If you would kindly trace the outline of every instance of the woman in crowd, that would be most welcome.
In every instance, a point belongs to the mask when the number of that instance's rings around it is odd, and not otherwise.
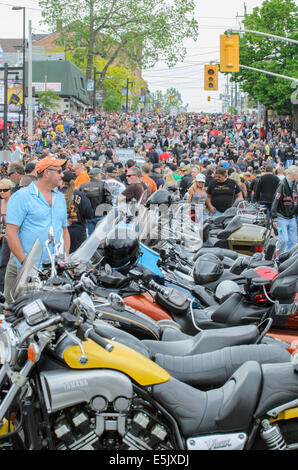
[[[204,174],[198,173],[195,178],[195,180],[191,187],[189,188],[187,202],[191,204],[191,216],[192,220],[198,222],[202,223],[206,216],[206,201],[207,195],[205,189],[205,183],[206,179]]]
[[[79,247],[87,237],[87,219],[90,219],[94,217],[93,209],[89,200],[82,191],[75,189],[76,174],[73,171],[66,170],[62,178],[64,184],[61,189],[64,194],[66,201],[68,220],[68,229],[71,241],[70,252],[71,253]]]
[[[235,181],[238,185],[239,186],[242,193],[243,199],[247,199],[247,188],[245,184],[242,180],[239,174],[234,170],[234,171],[229,174],[229,178]]]

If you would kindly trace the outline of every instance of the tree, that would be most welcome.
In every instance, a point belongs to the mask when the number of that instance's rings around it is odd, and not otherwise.
[[[99,56],[106,60],[106,64],[101,74],[100,81],[103,81],[109,67],[117,58],[133,66],[147,67],[152,66],[161,58],[170,66],[175,65],[178,61],[182,61],[186,52],[182,42],[186,38],[197,39],[198,25],[194,15],[194,0],[176,0],[170,3],[166,0],[67,0],[40,0],[39,3],[45,23],[55,31],[60,24],[60,41],[67,49],[72,51],[78,62],[86,56],[86,78],[91,79],[94,57]]]
[[[152,107],[156,109],[160,109],[160,111],[165,113],[169,113],[172,107],[177,107],[178,112],[183,103],[182,101],[180,92],[174,88],[169,88],[164,94],[160,89],[151,94],[150,102]]]
[[[282,41],[270,39],[263,36],[251,33],[245,33],[240,39],[240,64],[249,66],[296,78],[298,78],[298,66],[297,45]],[[242,90],[247,92],[256,100],[263,104],[267,109],[271,109],[277,114],[290,114],[292,109],[291,97],[293,94],[292,81],[267,75],[262,73],[240,68],[240,72],[232,75],[231,81],[240,82]],[[298,8],[296,2],[292,0],[265,0],[261,7],[254,8],[252,14],[246,15],[244,22],[244,29],[269,33],[298,40]]]
[[[119,111],[121,110],[122,102],[121,98],[115,94],[116,93],[111,90],[107,92],[107,97],[104,101],[104,105],[103,103],[104,109],[106,111]]]
[[[103,89],[107,92],[112,91],[114,96],[121,100],[123,87],[126,86],[126,82],[128,78],[131,85],[129,91],[132,96],[139,96],[141,89],[146,87],[146,83],[140,76],[136,74],[131,71],[128,65],[123,64],[115,62],[109,66],[108,73],[103,80],[96,80],[96,90]],[[104,69],[106,65],[106,61],[103,59],[95,56],[94,61],[94,65],[98,72]],[[73,53],[67,53],[66,56],[67,59],[73,61]],[[84,68],[86,64],[86,58],[82,58],[81,66]]]
[[[47,91],[41,92],[39,93],[38,97],[38,101],[41,106],[45,110],[55,109],[57,107],[58,103],[61,99],[59,95],[57,95],[54,91],[50,90],[45,90]]]

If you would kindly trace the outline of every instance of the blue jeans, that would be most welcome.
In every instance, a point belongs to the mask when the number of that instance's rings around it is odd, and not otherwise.
[[[277,218],[278,222],[278,239],[279,237],[278,246],[279,254],[289,251],[297,244],[297,224],[295,216],[290,219],[288,219],[278,216]]]
[[[97,224],[104,216],[99,216],[101,217],[95,217],[91,219],[87,219],[88,235],[90,236],[93,232],[94,231]]]
[[[224,213],[217,210],[216,211],[216,212],[211,215],[214,217],[215,217],[219,216],[223,214]]]

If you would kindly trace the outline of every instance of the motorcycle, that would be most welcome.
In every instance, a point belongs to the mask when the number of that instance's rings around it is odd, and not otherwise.
[[[102,259],[102,252],[98,248],[103,246],[103,240],[111,227],[115,227],[121,218],[117,218],[113,215],[111,219],[113,223],[107,218],[99,224],[94,236],[84,242],[77,252],[70,257],[70,261],[75,262],[80,261],[83,272],[90,261],[92,266],[98,266]],[[169,314],[169,310],[163,308],[160,304],[152,302],[152,297],[148,292],[140,293],[141,292],[134,293],[125,296],[125,303],[135,311],[141,312],[155,320],[170,320],[174,318]],[[185,281],[178,277],[174,270],[172,277],[167,278],[157,265],[159,255],[155,252],[141,243],[141,247],[142,255],[140,259],[140,264],[148,263],[148,258],[152,274],[153,280],[157,280],[159,284],[165,284],[165,287],[184,289],[186,295],[190,296],[190,291],[185,288]],[[236,324],[244,324],[248,322],[259,322],[272,311],[272,306],[256,305],[250,302],[243,302],[244,298],[241,296],[242,305],[239,305],[239,298],[236,303],[238,312],[235,316],[239,319]],[[222,308],[210,293],[203,286],[195,286],[193,293],[199,299],[201,304],[207,306],[219,307],[221,312],[224,311],[225,304]],[[185,310],[183,310],[183,315],[176,316],[175,321],[181,324],[183,331],[192,335],[197,333],[199,323],[195,327],[191,312],[189,312],[189,317],[185,318]],[[297,339],[292,333],[289,338],[284,337],[284,340],[291,343]],[[116,280],[113,274],[111,282],[114,287]],[[196,313],[202,314],[200,309],[196,309]],[[170,312],[174,312],[172,304]],[[186,296],[181,296],[184,300]],[[225,317],[229,314],[225,312]],[[146,256],[144,260],[144,252]]]
[[[69,302],[60,302],[60,312],[55,305],[46,308],[42,297],[24,305],[18,316],[3,320],[0,327],[0,437],[0,448],[7,450],[25,449],[38,450],[152,450],[159,451],[217,449],[243,450],[266,449],[297,449],[297,404],[298,380],[295,361],[291,362],[262,365],[255,361],[247,361],[233,373],[221,387],[205,391],[199,390],[177,379],[150,358],[130,347],[113,339],[103,337],[95,322],[95,311],[90,298],[85,291],[74,297],[68,310]],[[55,290],[58,299],[63,288]]]
[[[12,308],[16,312],[27,301],[31,299],[30,295],[46,281],[47,287],[66,288],[77,278],[89,284],[89,291],[95,305],[97,315],[108,323],[132,334],[138,338],[157,341],[176,341],[189,339],[190,345],[184,349],[193,354],[204,353],[225,347],[248,344],[269,343],[265,336],[272,322],[264,322],[259,326],[251,325],[243,326],[233,329],[228,333],[220,330],[207,333],[195,328],[195,324],[189,314],[192,310],[191,305],[185,304],[190,308],[184,311],[184,302],[177,304],[177,297],[174,292],[168,292],[152,280],[149,272],[147,288],[141,279],[146,279],[144,271],[130,270],[129,278],[105,265],[104,270],[88,271],[88,258],[93,241],[92,237],[85,245],[84,251],[80,248],[81,254],[85,253],[86,258],[78,264],[72,259],[62,265],[53,261],[51,253],[49,252],[50,259],[46,264],[45,270],[37,269],[40,264],[42,248],[38,238],[34,243],[27,257],[26,262],[19,272],[11,295],[15,302]],[[121,295],[120,309],[117,304],[107,305],[106,298],[116,292]],[[131,307],[131,301],[143,299],[141,310]],[[85,273],[80,277],[72,274],[76,265]],[[160,297],[156,296],[156,303],[152,303],[152,294],[154,286]],[[45,304],[52,307],[53,301],[50,292]],[[141,312],[151,307],[151,317]],[[98,237],[99,232],[103,233],[98,226],[93,237]],[[150,292],[147,299],[141,296],[146,291]],[[184,333],[190,331],[194,337],[190,338]],[[50,264],[52,274],[46,272]],[[58,301],[54,293],[54,302]],[[57,271],[60,276],[53,276]],[[285,344],[290,352],[289,345]],[[161,310],[164,314],[160,315]]]
[[[252,254],[264,251],[266,244],[271,237],[271,231],[267,227],[246,223],[243,222],[240,216],[236,216],[231,219],[226,227],[222,229],[213,230],[210,230],[210,221],[208,220],[204,221],[203,234],[203,246],[208,247],[216,247],[230,249],[241,254],[252,255]]]
[[[139,234],[139,240],[158,251],[160,241],[169,238],[167,233],[172,233],[174,238],[184,245],[183,249],[191,259],[191,253],[198,252],[198,239],[204,247],[218,247],[232,250],[241,254],[251,255],[255,253],[263,252],[271,237],[272,230],[266,227],[266,218],[262,206],[249,204],[245,201],[240,201],[238,205],[230,208],[218,217],[209,217],[203,221],[203,229],[200,223],[195,223],[189,215],[192,205],[181,202],[177,203],[173,198],[170,192],[166,190],[158,190],[147,200],[146,207],[136,206],[143,213],[140,218],[138,213],[136,217],[141,228],[136,230]]]

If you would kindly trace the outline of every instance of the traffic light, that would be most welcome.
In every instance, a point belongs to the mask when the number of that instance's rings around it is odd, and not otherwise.
[[[204,68],[204,90],[214,91],[218,90],[218,67],[217,63],[212,65],[205,65]]]
[[[207,98],[208,102],[211,101],[211,97],[209,95]]]
[[[236,35],[220,35],[220,72],[239,72],[240,68],[239,63],[239,37],[236,33]]]
[[[172,102],[173,100],[173,95],[170,95],[169,97],[169,101]]]

